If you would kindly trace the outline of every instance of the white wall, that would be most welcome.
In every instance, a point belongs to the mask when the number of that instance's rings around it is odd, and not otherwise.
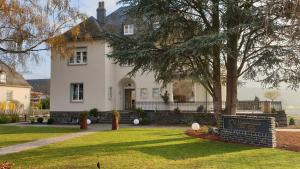
[[[52,60],[51,69],[51,79],[50,96],[51,100],[50,105],[50,111],[87,111],[93,108],[97,108],[101,111],[105,111],[106,109],[104,100],[107,98],[105,93],[106,89],[105,84],[105,62],[104,55],[105,45],[104,41],[94,41],[92,42],[80,42],[76,43],[76,47],[87,47],[87,64],[85,65],[71,66],[67,64],[68,62],[67,60],[63,60],[57,57],[52,53],[54,56]],[[80,103],[71,102],[70,83],[84,83],[84,101]]]
[[[12,91],[13,95],[13,100],[15,100],[19,102],[24,106],[24,109],[25,111],[29,109],[30,107],[30,96],[31,88],[27,87],[16,87],[0,86],[0,102],[3,102],[7,100],[7,92]]]

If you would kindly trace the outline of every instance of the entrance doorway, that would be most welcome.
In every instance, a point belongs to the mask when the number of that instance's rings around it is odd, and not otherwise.
[[[135,90],[133,89],[125,89],[125,100],[124,98],[125,102],[125,110],[131,110],[135,108]]]

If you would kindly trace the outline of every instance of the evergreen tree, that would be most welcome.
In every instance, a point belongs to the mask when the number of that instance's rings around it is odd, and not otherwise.
[[[266,85],[277,86],[282,82],[288,83],[293,87],[299,87],[300,73],[299,65],[300,61],[299,50],[299,2],[295,0],[283,1],[279,0],[159,0],[121,0],[120,2],[129,6],[129,14],[139,22],[138,33],[133,36],[127,36],[109,33],[107,35],[114,50],[110,57],[120,64],[128,64],[133,66],[132,75],[142,69],[142,72],[153,71],[158,81],[169,82],[177,78],[192,78],[202,84],[214,98],[215,110],[220,110],[221,96],[221,81],[225,75],[226,89],[226,114],[235,114],[237,105],[237,84],[240,77],[250,80],[259,81]],[[152,27],[159,22],[159,27]]]

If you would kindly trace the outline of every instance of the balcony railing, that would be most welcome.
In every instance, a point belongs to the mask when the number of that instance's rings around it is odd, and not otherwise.
[[[136,102],[135,105],[136,108],[141,108],[145,110],[152,111],[171,111],[175,109],[176,108],[178,108],[183,111],[190,111],[197,112],[195,111],[202,112],[213,112],[213,102],[171,102],[167,104],[163,102]],[[266,101],[239,101],[237,107],[237,111],[240,112],[262,112],[263,107],[267,104],[266,103],[270,106],[270,109],[274,108],[277,112],[282,110],[282,103],[279,101],[270,102]],[[224,110],[225,106],[225,102],[222,103],[222,107]]]

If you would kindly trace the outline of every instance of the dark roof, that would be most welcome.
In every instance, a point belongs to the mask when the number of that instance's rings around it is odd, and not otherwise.
[[[37,92],[38,92],[42,93],[46,95],[50,95],[50,79],[31,79],[26,81],[32,86],[32,91]]]
[[[76,26],[71,29],[62,35],[67,39],[65,40],[73,40],[73,31],[75,32],[78,27],[80,28],[80,32],[78,36],[76,38],[80,40],[82,40],[86,39],[90,37],[94,38],[98,38],[102,36],[103,29],[101,27],[97,20],[97,19],[92,16],[90,17]]]
[[[3,73],[3,71],[6,75],[6,83],[0,83],[0,86],[12,86],[27,87],[31,87],[23,77],[17,72],[13,69],[8,66],[8,65],[1,61],[0,62],[0,73]]]
[[[85,40],[91,37],[93,39],[98,38],[102,38],[104,32],[122,33],[123,29],[123,25],[132,22],[129,20],[131,20],[127,12],[129,8],[128,6],[126,7],[121,7],[109,15],[105,17],[105,24],[101,25],[96,18],[92,16],[82,22],[68,31],[63,34],[63,35],[66,39],[67,40],[75,40],[71,37],[74,37],[72,32],[75,31],[79,26],[80,28],[80,32],[77,38],[77,39],[81,40]]]

